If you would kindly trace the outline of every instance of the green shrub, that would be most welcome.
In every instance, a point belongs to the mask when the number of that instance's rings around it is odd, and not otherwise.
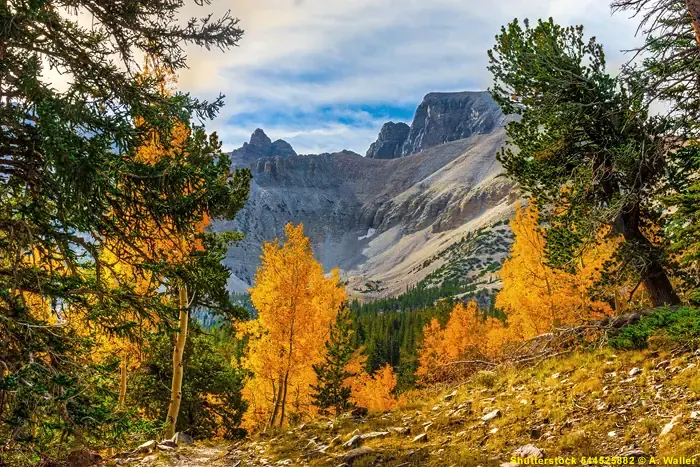
[[[614,349],[642,349],[648,347],[649,337],[661,337],[669,343],[687,345],[693,350],[700,347],[700,309],[687,307],[675,309],[662,308],[655,311],[650,315],[643,317],[636,323],[622,328],[610,338],[609,343]]]
[[[184,374],[182,390],[183,395],[176,430],[185,432],[199,439],[219,437],[226,439],[234,439],[243,435],[244,431],[238,427],[247,406],[241,395],[245,373],[232,365],[232,352],[228,345],[213,333],[204,332],[197,324],[191,323],[191,331],[186,344],[184,354]],[[146,419],[164,422],[170,397],[169,388],[172,377],[172,353],[173,345],[170,338],[162,333],[154,333],[149,336],[145,353],[148,357],[129,381],[128,397],[132,405],[142,411]]]

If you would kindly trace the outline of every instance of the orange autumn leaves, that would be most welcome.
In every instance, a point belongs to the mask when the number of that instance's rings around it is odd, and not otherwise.
[[[560,326],[603,317],[614,312],[609,304],[591,299],[589,291],[600,279],[604,264],[611,259],[618,243],[617,239],[609,237],[601,239],[598,244],[584,252],[575,267],[575,272],[571,273],[550,267],[546,262],[545,252],[546,242],[538,224],[536,209],[532,206],[524,210],[518,209],[511,224],[515,237],[510,259],[506,260],[500,273],[504,288],[497,296],[495,306],[506,314],[512,339],[519,340],[528,339],[551,330],[554,326]]]
[[[249,354],[244,364],[254,375],[247,383],[244,393],[250,404],[246,419],[247,426],[282,426],[291,413],[308,413],[311,406],[311,385],[316,380],[312,365],[321,362],[330,325],[334,320],[339,307],[346,299],[344,288],[340,285],[339,272],[335,269],[329,277],[324,276],[322,266],[314,260],[309,240],[303,235],[303,227],[288,224],[285,229],[287,240],[282,246],[277,242],[265,243],[263,247],[262,264],[255,277],[255,285],[251,290],[251,300],[258,313],[257,319],[246,323],[245,329],[250,335]]]
[[[345,368],[352,376],[344,383],[351,388],[351,401],[358,406],[365,407],[371,412],[383,412],[391,410],[397,406],[397,400],[393,392],[397,382],[397,377],[392,368],[389,364],[385,364],[372,376],[365,370],[367,357],[358,352]]]
[[[262,264],[255,277],[255,285],[251,290],[251,300],[257,312],[257,318],[242,325],[242,330],[248,337],[248,353],[243,363],[252,374],[244,389],[244,396],[250,405],[243,422],[248,429],[264,429],[284,426],[291,419],[315,415],[317,411],[313,404],[311,386],[317,383],[313,365],[322,362],[331,324],[335,322],[338,310],[347,298],[337,269],[325,276],[321,265],[314,258],[309,240],[304,234],[302,225],[287,224],[285,228],[286,240],[283,245],[276,241],[263,244]],[[364,359],[358,355],[348,366],[356,376],[344,383],[350,386],[356,403],[372,410],[388,410],[396,401],[391,393],[397,382],[391,367],[381,369],[376,375],[368,375],[364,370]]]
[[[573,273],[552,268],[547,264],[545,250],[546,242],[538,222],[536,209],[531,206],[526,209],[518,208],[515,217],[510,223],[515,237],[510,258],[505,261],[500,273],[504,288],[496,296],[495,307],[505,313],[506,321],[484,315],[474,302],[465,305],[460,303],[454,308],[444,329],[435,318],[424,327],[424,338],[419,357],[418,376],[425,380],[449,363],[462,360],[496,360],[507,344],[520,342],[550,331],[555,327],[577,323],[611,314],[613,310],[608,303],[594,300],[590,295],[590,288],[600,280],[604,264],[612,258],[617,242],[615,238],[602,236],[598,244],[583,253]]]
[[[424,328],[424,339],[419,358],[419,367],[417,371],[417,376],[424,379],[441,367],[451,362],[466,359],[489,359],[496,355],[500,349],[505,331],[501,320],[491,317],[484,317],[474,301],[467,304],[458,303],[452,311],[449,320],[444,329],[440,325],[437,319],[433,318]]]

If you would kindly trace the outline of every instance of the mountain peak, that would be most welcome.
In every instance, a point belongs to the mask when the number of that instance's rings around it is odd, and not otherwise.
[[[433,92],[426,94],[423,100],[416,110],[413,121],[410,127],[404,123],[387,122],[382,128],[376,141],[372,144],[367,152],[367,157],[372,158],[390,159],[410,155],[447,142],[467,138],[477,134],[488,134],[504,124],[505,118],[498,105],[487,91],[465,91],[463,92]]]
[[[407,124],[402,122],[396,123],[391,121],[384,124],[381,129],[376,142],[371,145],[366,154],[366,158],[389,159],[401,157],[403,144],[409,134],[410,128]]]
[[[248,144],[254,148],[258,149],[262,152],[267,152],[272,144],[271,140],[261,128],[257,128],[253,133]]]
[[[416,110],[410,131],[403,146],[402,155],[406,156],[446,142],[467,138],[477,134],[488,134],[504,124],[505,117],[500,108],[487,91],[466,91],[464,92],[432,92],[427,94]]]
[[[290,144],[283,140],[279,139],[273,142],[261,128],[257,128],[252,134],[248,143],[244,143],[242,147],[231,152],[232,163],[236,166],[248,166],[263,157],[280,157],[284,158],[298,155]]]

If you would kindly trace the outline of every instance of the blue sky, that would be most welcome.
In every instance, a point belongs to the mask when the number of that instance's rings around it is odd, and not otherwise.
[[[240,146],[258,126],[273,139],[286,139],[301,153],[316,153],[349,149],[363,154],[376,136],[382,124],[389,120],[410,122],[415,108],[426,93],[434,91],[483,90],[490,85],[486,54],[501,26],[515,17],[533,19],[551,17],[563,24],[583,24],[588,34],[596,36],[605,46],[611,71],[615,71],[626,59],[620,51],[634,46],[640,40],[635,38],[635,22],[620,13],[612,17],[607,0],[421,0],[214,0],[209,9],[215,13],[230,9],[240,20],[245,33],[239,47],[226,52],[189,49],[189,69],[180,74],[180,87],[200,97],[212,97],[220,92],[226,95],[226,108],[208,127],[218,132],[227,151]],[[188,7],[190,14],[200,14],[208,9]]]

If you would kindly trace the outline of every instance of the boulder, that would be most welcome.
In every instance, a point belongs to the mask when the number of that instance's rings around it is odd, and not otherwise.
[[[633,367],[629,372],[629,376],[632,377],[638,374],[642,373],[642,369],[638,368],[639,367]]]
[[[178,432],[173,436],[172,441],[175,442],[177,445],[182,446],[187,446],[191,445],[195,442],[194,441],[193,437],[185,433]]]
[[[421,443],[426,442],[428,441],[428,437],[427,433],[421,433],[413,438],[412,442],[417,443]]]
[[[172,440],[164,440],[157,445],[160,446],[167,446],[173,448],[177,448],[178,446],[176,442]]]

